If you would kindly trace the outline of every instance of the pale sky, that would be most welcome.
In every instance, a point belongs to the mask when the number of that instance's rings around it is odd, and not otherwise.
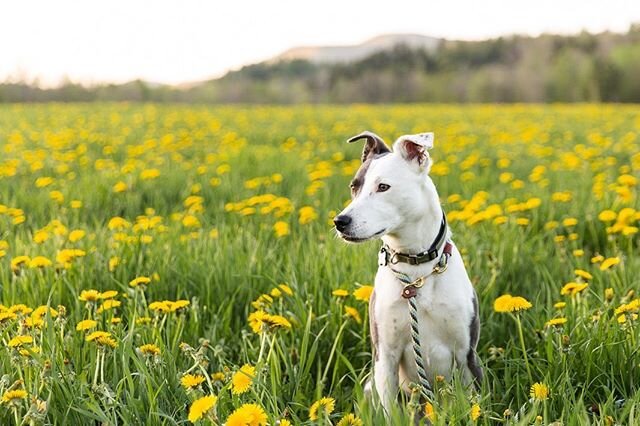
[[[139,78],[155,82],[175,84],[220,76],[230,69],[267,59],[291,47],[303,45],[338,45],[359,43],[377,35],[393,33],[414,33],[453,39],[480,39],[515,33],[535,35],[545,32],[574,33],[584,29],[597,32],[606,30],[626,32],[631,22],[640,22],[640,0],[396,0],[383,2],[375,0],[240,0],[224,1],[113,0],[105,1],[83,0],[3,0],[0,4],[0,80],[37,77],[45,85],[56,85],[64,76],[81,83],[121,82]]]

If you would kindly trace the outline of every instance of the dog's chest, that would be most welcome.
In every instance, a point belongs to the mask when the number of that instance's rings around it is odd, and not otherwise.
[[[469,305],[471,300],[467,301],[465,296],[460,290],[458,283],[452,282],[446,283],[429,276],[421,288],[417,289],[416,300],[418,308],[418,321],[422,336],[429,336],[425,345],[437,344],[449,347],[458,347],[468,342]],[[409,327],[409,315],[408,300],[402,297],[403,284],[385,267],[377,272],[375,290],[376,294],[375,311],[375,319],[382,344],[391,346],[407,344],[410,338]]]

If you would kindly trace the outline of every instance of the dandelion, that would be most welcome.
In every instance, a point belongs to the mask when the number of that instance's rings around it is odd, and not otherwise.
[[[364,285],[354,290],[353,295],[356,299],[361,301],[368,302],[369,302],[371,295],[372,294],[374,289],[373,286],[368,285]]]
[[[561,317],[559,318],[555,318],[550,320],[545,323],[545,327],[559,326],[564,324],[567,322],[567,318]]]
[[[33,337],[28,335],[21,335],[13,338],[9,340],[8,345],[9,347],[13,348],[17,348],[22,346],[26,344],[30,344],[33,343]]]
[[[613,298],[614,296],[614,292],[613,288],[606,288],[604,292],[604,296],[606,301],[610,302]]]
[[[52,261],[47,258],[43,256],[37,256],[33,258],[32,258],[29,263],[29,268],[42,268],[50,266],[53,264]]]
[[[190,407],[188,416],[188,420],[193,423],[195,423],[204,417],[208,417],[211,411],[215,406],[217,401],[217,397],[213,395],[209,395],[200,398],[194,401]]]
[[[101,293],[96,290],[90,289],[92,290],[82,290],[80,295],[79,298],[80,301],[89,302],[95,302],[100,299],[100,294]]]
[[[28,395],[26,391],[22,389],[17,389],[11,390],[5,392],[2,396],[1,400],[3,404],[16,404],[21,400],[25,400]]]
[[[574,271],[575,275],[580,277],[586,280],[590,280],[593,279],[593,276],[588,272],[581,269],[575,269]]]
[[[531,308],[532,304],[524,298],[519,296],[515,297],[507,294],[499,297],[494,301],[494,310],[501,313],[508,312],[516,312],[522,310],[526,310]]]
[[[279,315],[274,315],[268,314],[262,310],[258,310],[250,314],[248,319],[250,326],[255,333],[261,333],[267,330],[274,330],[280,328],[286,328],[290,329],[292,326],[290,322],[285,318]]]
[[[603,260],[600,266],[600,270],[603,271],[607,270],[616,265],[620,263],[620,258],[618,257],[611,257],[613,258],[608,258]]]
[[[145,356],[156,356],[160,355],[160,349],[157,345],[153,344],[145,344],[143,345],[138,347],[139,352]]]
[[[201,375],[184,374],[180,380],[182,386],[186,389],[193,389],[201,385],[205,381],[205,377]],[[154,344],[150,346],[155,346]],[[159,353],[159,348],[158,351]]]
[[[305,206],[299,209],[299,223],[303,225],[311,222],[317,219],[318,215],[313,207],[309,206]]]
[[[267,424],[267,416],[264,410],[257,404],[249,403],[251,404],[244,404],[233,412],[227,419],[225,426],[263,426]]]
[[[363,323],[359,313],[357,309],[350,306],[345,306],[344,309],[347,316],[352,318],[359,324]]]
[[[113,187],[112,189],[114,193],[121,193],[126,191],[127,189],[128,188],[126,183],[121,181],[118,181]]]
[[[507,294],[497,298],[494,302],[494,311],[501,313],[515,313],[514,317],[516,322],[521,346],[529,379],[532,377],[529,364],[528,359],[521,322],[519,314],[520,310],[526,310],[531,308],[532,304],[523,297],[517,296],[515,297]]]
[[[85,331],[96,327],[97,325],[97,321],[90,319],[86,319],[88,320],[83,320],[79,322],[76,326],[76,330],[79,331]]]
[[[334,410],[335,406],[335,402],[334,398],[328,397],[324,397],[319,400],[315,401],[311,406],[309,410],[309,419],[313,421],[319,420],[320,416],[325,417],[330,415]]]
[[[605,210],[601,212],[600,212],[598,216],[598,219],[603,222],[610,222],[615,220],[617,216],[616,212],[615,212],[611,210]]]
[[[346,297],[350,294],[349,293],[347,290],[343,289],[337,289],[333,291],[332,290],[332,295],[338,297],[342,297],[340,298]]]
[[[363,421],[352,413],[349,413],[342,417],[338,422],[336,426],[363,426]]]
[[[479,405],[480,404],[475,403],[477,404],[473,404],[471,408],[470,415],[471,418],[474,422],[480,417],[481,413],[481,409]]]
[[[586,283],[568,282],[570,283],[565,284],[561,290],[561,295],[571,295],[572,297],[578,294],[584,290],[588,287],[588,284]]]
[[[96,311],[99,314],[107,310],[111,310],[111,309],[119,307],[121,304],[121,302],[117,300],[110,299],[105,301],[100,305]]]
[[[130,281],[129,284],[132,287],[137,287],[149,284],[152,280],[148,277],[144,276],[140,276]]]
[[[283,221],[278,221],[274,224],[273,228],[276,235],[279,238],[283,237],[290,234],[289,224]]]
[[[232,385],[232,394],[238,395],[247,392],[250,388],[255,377],[256,373],[255,367],[248,364],[244,364],[240,369],[240,370],[233,374],[231,379]]]
[[[530,389],[530,397],[536,401],[543,401],[548,399],[549,393],[549,388],[544,383],[537,382],[532,385]]]
[[[427,419],[432,422],[436,420],[436,416],[433,405],[429,402],[426,402],[425,405],[424,410],[424,414]]]
[[[566,307],[566,302],[557,302],[554,304],[554,308],[558,309],[562,309]]]
[[[74,230],[69,233],[68,240],[71,242],[76,242],[84,238],[85,234],[86,234],[84,230]]]

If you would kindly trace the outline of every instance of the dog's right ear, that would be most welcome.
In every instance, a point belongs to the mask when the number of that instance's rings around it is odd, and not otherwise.
[[[379,136],[374,133],[367,131],[363,132],[354,136],[347,140],[348,143],[352,143],[357,141],[361,139],[365,139],[367,140],[363,150],[361,159],[363,163],[371,156],[392,152],[386,144]]]

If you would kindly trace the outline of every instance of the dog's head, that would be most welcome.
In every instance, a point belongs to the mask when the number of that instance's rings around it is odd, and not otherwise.
[[[433,145],[434,137],[433,133],[424,133],[402,136],[395,141],[392,151],[380,137],[373,133],[366,131],[349,139],[349,143],[364,139],[366,143],[362,155],[362,164],[350,184],[352,201],[334,220],[335,227],[340,237],[349,242],[362,242],[393,233],[404,224],[416,221],[422,216],[432,201],[428,189],[434,185],[427,176],[432,162],[427,152]]]

